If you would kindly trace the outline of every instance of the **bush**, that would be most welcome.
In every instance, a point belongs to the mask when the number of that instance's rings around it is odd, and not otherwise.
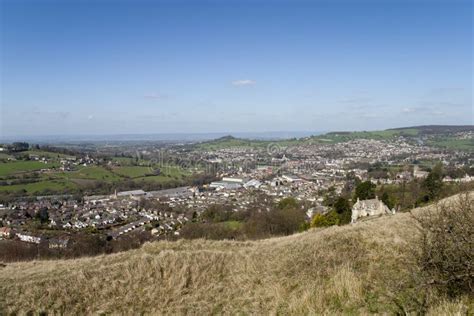
[[[232,214],[232,211],[229,211],[225,205],[220,205],[216,204],[210,206],[203,212],[202,217],[204,220],[212,222],[223,222],[229,220]]]
[[[419,281],[425,289],[432,289],[453,298],[474,293],[474,197],[465,192],[452,204],[439,204],[432,210],[416,218],[420,226],[421,236],[420,248],[416,256],[419,269]]]
[[[279,235],[289,235],[298,231],[301,229],[301,225],[305,223],[305,214],[300,208],[288,208],[282,209],[276,208],[269,211],[261,211],[252,213],[248,221],[244,223],[243,229],[247,237],[252,239],[257,238],[262,238]]]
[[[188,223],[190,224],[184,225],[181,231],[181,236],[186,239],[198,239],[200,238],[216,240],[227,239],[235,239],[239,238],[241,233],[238,229],[234,229],[228,225],[224,223]]]
[[[332,211],[328,213],[323,215],[324,214],[316,214],[312,219],[311,223],[311,227],[325,227],[329,226],[338,225],[340,221],[338,214],[334,211]]]
[[[282,199],[278,204],[277,206],[280,210],[281,209],[298,208],[299,206],[298,202],[297,202],[294,198],[290,197]]]

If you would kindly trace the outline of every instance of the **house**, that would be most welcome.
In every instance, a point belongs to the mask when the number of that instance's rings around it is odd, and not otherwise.
[[[242,187],[241,184],[235,182],[219,181],[213,181],[215,182],[211,182],[209,186],[211,188],[221,189],[234,190],[238,189]]]
[[[247,180],[242,178],[232,177],[223,177],[222,180],[224,182],[234,183],[243,184],[247,181],[249,180]]]
[[[249,181],[244,184],[244,188],[248,189],[249,188],[259,188],[262,184],[259,180],[253,179]]]
[[[353,223],[355,223],[357,219],[361,217],[381,215],[388,214],[394,214],[396,210],[390,210],[376,195],[376,199],[362,200],[357,199],[357,201],[354,205],[352,209],[352,214],[351,218]]]
[[[7,227],[0,227],[0,238],[10,238],[12,234],[12,232],[11,228]]]
[[[283,175],[282,178],[287,181],[291,183],[296,182],[302,181],[302,179],[294,175]]]
[[[413,176],[416,178],[422,179],[427,177],[429,173],[430,172],[425,171],[421,171],[418,166],[416,166],[414,167]]]
[[[34,236],[24,233],[17,233],[16,235],[21,241],[31,243],[39,244],[41,241],[41,237],[38,237]]]
[[[146,195],[146,192],[142,190],[133,190],[129,191],[118,192],[114,195],[117,197],[133,197],[142,196]]]

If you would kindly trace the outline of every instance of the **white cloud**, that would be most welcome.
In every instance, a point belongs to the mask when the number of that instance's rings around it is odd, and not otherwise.
[[[248,79],[245,79],[241,80],[236,80],[232,82],[232,85],[237,86],[242,86],[255,85],[256,83],[256,81]]]
[[[402,112],[405,113],[412,113],[416,111],[414,108],[410,108],[406,107],[402,109]]]
[[[95,117],[93,115],[89,115],[87,118],[89,120],[91,120]]]

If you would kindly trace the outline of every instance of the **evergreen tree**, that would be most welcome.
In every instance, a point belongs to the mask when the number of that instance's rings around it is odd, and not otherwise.
[[[355,199],[359,198],[361,200],[371,199],[375,198],[375,191],[376,185],[374,184],[370,181],[365,181],[357,185],[355,192]]]

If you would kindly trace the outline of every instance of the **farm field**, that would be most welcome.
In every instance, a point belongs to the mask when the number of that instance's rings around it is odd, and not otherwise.
[[[46,164],[38,161],[13,161],[11,162],[0,162],[0,176],[6,176],[11,175],[16,173],[32,171],[49,168],[58,167],[58,163],[50,163]]]
[[[173,181],[180,180],[181,178],[165,176],[166,175],[159,175],[157,176],[152,176],[135,178],[134,181],[138,183],[140,182],[153,183],[157,183],[164,184],[169,183]]]
[[[69,181],[61,180],[45,180],[43,181],[36,182],[25,184],[14,185],[4,186],[0,186],[0,191],[8,191],[13,192],[23,190],[28,194],[39,193],[43,192],[45,190],[49,190],[57,192],[61,192],[62,190],[69,189],[73,189],[77,187],[73,182]]]
[[[429,144],[434,146],[439,147],[458,150],[463,150],[474,151],[474,139],[451,139],[448,138],[444,139],[436,139],[432,141],[429,142]]]
[[[69,174],[71,178],[88,179],[96,180],[111,181],[115,181],[120,180],[120,176],[100,166],[86,166],[88,167],[83,167],[77,171],[76,171],[69,173]]]
[[[72,158],[73,156],[68,155],[60,153],[44,151],[42,150],[30,150],[22,152],[22,155],[36,155],[40,157],[45,157],[54,159],[55,158]]]
[[[144,166],[128,166],[124,167],[118,167],[113,169],[113,173],[126,177],[133,178],[142,177],[148,174],[152,174],[153,172],[153,168]]]

